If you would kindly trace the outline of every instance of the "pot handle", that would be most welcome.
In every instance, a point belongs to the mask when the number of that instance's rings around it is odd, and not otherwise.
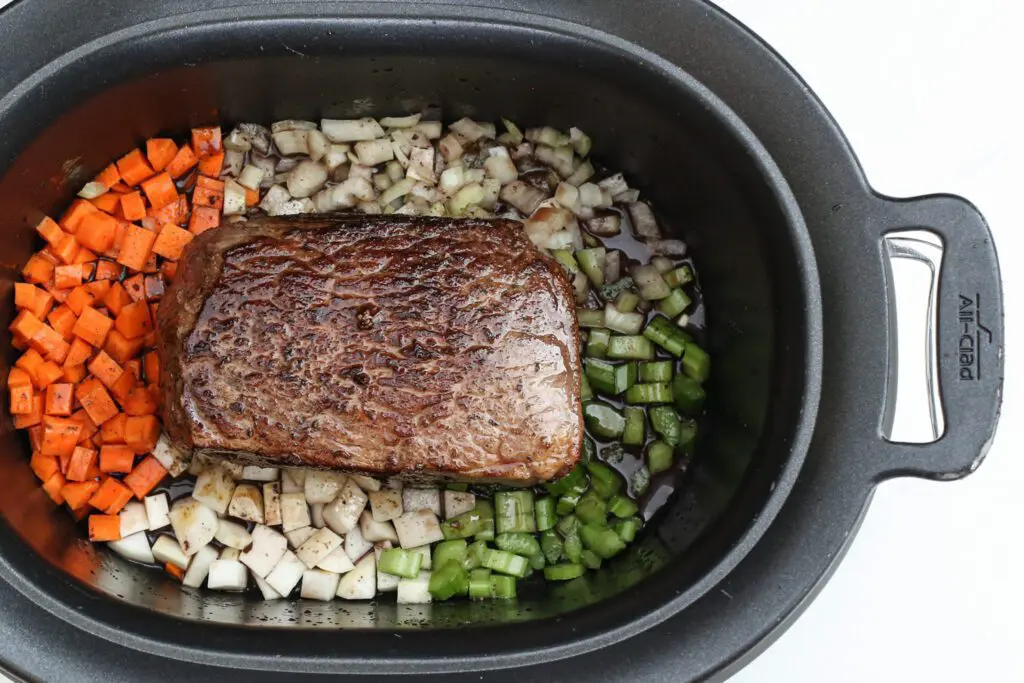
[[[935,195],[905,200],[885,199],[880,213],[883,241],[890,256],[927,261],[933,270],[938,293],[932,292],[929,335],[931,384],[945,418],[945,428],[934,442],[921,444],[884,441],[882,477],[913,476],[942,480],[957,479],[973,472],[982,462],[993,437],[1000,413],[1003,379],[1003,304],[998,260],[989,228],[979,211],[969,201],[953,195]],[[944,247],[934,261],[923,241],[920,249],[892,234],[897,231],[924,229],[940,237]],[[895,348],[890,348],[890,358],[895,358]],[[890,335],[890,346],[897,341]]]

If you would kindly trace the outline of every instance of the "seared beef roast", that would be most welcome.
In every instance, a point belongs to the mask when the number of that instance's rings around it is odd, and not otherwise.
[[[173,444],[200,452],[234,455],[247,462],[327,468],[366,473],[526,485],[559,477],[576,465],[582,442],[579,341],[572,287],[558,265],[533,247],[519,223],[502,220],[327,215],[263,219],[231,224],[203,233],[190,244],[158,312],[165,428]]]

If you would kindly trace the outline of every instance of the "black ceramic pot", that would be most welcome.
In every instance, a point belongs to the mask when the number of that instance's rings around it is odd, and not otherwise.
[[[510,604],[438,604],[409,611],[392,604],[304,604],[184,591],[160,575],[87,547],[65,512],[53,510],[28,470],[28,447],[4,416],[0,430],[2,619],[0,657],[14,674],[53,680],[177,680],[200,675],[251,680],[301,680],[312,673],[447,673],[446,680],[477,680],[480,674],[453,673],[501,668],[509,679],[690,681],[725,675],[746,661],[797,615],[843,555],[877,483],[894,475],[953,480],[977,467],[996,429],[1002,381],[1002,303],[996,254],[983,219],[967,201],[949,195],[895,201],[872,192],[842,134],[819,102],[775,53],[721,11],[700,1],[520,0],[388,2],[199,0],[21,0],[0,12],[0,226],[3,238],[0,319],[12,319],[11,285],[35,243],[32,227],[43,213],[59,211],[83,180],[145,137],[210,122],[394,113],[439,107],[447,120],[465,115],[586,129],[609,166],[621,168],[689,242],[703,279],[714,363],[708,437],[675,498],[633,551],[576,588]],[[945,244],[935,303],[935,386],[946,412],[943,437],[927,446],[891,443],[882,436],[891,420],[896,358],[889,256],[908,246],[884,238],[906,228],[928,228]]]

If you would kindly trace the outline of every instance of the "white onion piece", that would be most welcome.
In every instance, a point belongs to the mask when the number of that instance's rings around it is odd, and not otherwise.
[[[495,131],[492,123],[488,129],[488,124],[479,123],[466,117],[452,123],[448,127],[461,141],[468,142],[474,142],[485,137],[493,138]]]
[[[313,599],[324,601],[329,601],[333,599],[338,588],[340,576],[338,574],[317,569],[307,569],[303,574],[300,592],[300,598]]]
[[[460,166],[453,166],[448,168],[441,173],[439,185],[440,191],[448,195],[452,195],[467,182],[465,175],[465,170]]]
[[[221,549],[218,558],[224,560],[231,560],[236,561],[240,559],[241,551],[235,548],[229,547],[225,547]]]
[[[354,150],[360,164],[370,166],[374,166],[391,160],[395,158],[394,150],[392,144],[386,139],[366,141],[357,142],[354,146]]]
[[[253,578],[262,595],[265,600],[274,600],[283,598],[283,596],[279,593],[262,578],[257,575],[253,574]]]
[[[340,579],[336,593],[337,597],[348,600],[368,600],[373,598],[377,595],[376,573],[376,561],[374,553],[368,553],[355,564],[354,569],[343,575]]]
[[[145,507],[149,526],[147,527],[151,532],[164,527],[170,525],[168,498],[166,494],[160,493],[148,496],[143,500]]]
[[[579,197],[581,205],[589,207],[594,207],[601,206],[603,202],[601,187],[593,183],[587,182],[579,186]]]
[[[398,584],[396,600],[398,604],[428,604],[432,602],[432,596],[429,589],[430,572],[425,571],[421,571],[415,579],[401,578]]]
[[[214,561],[218,559],[219,553],[215,547],[208,545],[202,548],[192,557],[187,570],[182,580],[183,585],[195,588],[199,588],[207,578],[211,566]]]
[[[372,181],[375,188],[379,191],[385,190],[393,184],[393,182],[389,176],[385,173],[378,173],[373,176]]]
[[[681,258],[685,256],[687,252],[687,244],[681,240],[673,239],[662,239],[652,243],[651,247],[656,254],[677,258]]]
[[[307,130],[287,130],[286,131],[274,133],[272,137],[275,146],[280,154],[285,155],[308,154]]]
[[[556,233],[564,229],[570,220],[574,220],[572,214],[564,209],[551,206],[545,206],[538,209],[524,222],[524,229],[527,235],[535,245],[543,247],[550,239]]]
[[[662,276],[675,268],[674,262],[664,256],[655,256],[650,261],[650,265],[654,266]]]
[[[573,282],[573,286],[576,303],[580,305],[586,304],[589,297],[589,279],[581,270],[574,275]]]
[[[450,200],[448,206],[450,213],[454,216],[466,215],[468,208],[472,205],[478,204],[484,199],[485,195],[482,185],[478,182],[474,182],[460,188]]]
[[[473,493],[449,490],[445,490],[444,495],[444,514],[446,519],[450,519],[468,511],[472,510],[475,506],[476,501]]]
[[[614,304],[608,303],[605,308],[605,318],[603,326],[622,334],[632,335],[639,334],[644,322],[644,315],[640,313],[632,312],[625,313],[618,311]]]
[[[207,587],[213,590],[242,591],[247,587],[247,574],[245,566],[237,560],[231,559],[217,559],[210,564],[207,582]]]
[[[528,142],[522,142],[515,147],[510,153],[511,157],[515,160],[524,160],[532,157],[534,152],[534,147],[532,143]]]
[[[274,185],[268,189],[259,205],[260,209],[272,216],[279,215],[280,209],[292,199],[287,190],[281,185]]]
[[[347,479],[344,474],[328,471],[312,470],[307,472],[304,483],[304,493],[308,504],[320,503],[327,503],[333,500],[341,490]]]
[[[384,551],[393,547],[393,544],[389,541],[383,541],[375,544],[373,553],[377,567],[377,578],[376,576],[377,590],[379,593],[396,591],[400,577],[386,573],[380,570],[380,560],[381,556]]]
[[[623,192],[613,195],[613,201],[615,202],[628,204],[638,202],[640,194],[638,189],[630,189]]]
[[[266,582],[280,594],[285,597],[289,595],[302,578],[306,570],[305,566],[291,551],[287,551],[282,556],[280,560],[265,577]]]
[[[78,196],[85,199],[93,199],[106,193],[108,189],[104,183],[93,181],[85,184],[78,193]]]
[[[347,481],[338,496],[324,508],[324,520],[327,526],[338,534],[345,534],[357,524],[368,502],[368,496],[353,482]]]
[[[385,171],[394,183],[405,177],[406,171],[398,161],[390,161],[385,167]]]
[[[161,433],[156,445],[151,453],[157,461],[166,469],[172,477],[177,477],[186,471],[189,465],[187,455],[171,444],[165,433]]]
[[[337,549],[342,547],[343,539],[329,528],[321,528],[316,531],[295,550],[296,556],[309,568],[314,568],[325,558]]]
[[[373,518],[376,522],[384,522],[392,520],[403,514],[404,510],[403,505],[403,497],[401,491],[388,490],[380,490],[382,491],[370,492],[368,496]]]
[[[125,537],[140,532],[148,530],[149,526],[149,522],[144,503],[133,501],[129,501],[122,509],[119,514],[120,530],[121,537]]]
[[[412,127],[414,130],[423,134],[429,139],[432,140],[439,139],[443,132],[443,124],[439,121],[421,121]]]
[[[245,526],[226,520],[221,519],[219,523],[214,538],[225,546],[240,550],[244,550],[252,544],[252,538]]]
[[[535,151],[535,155],[537,159],[557,172],[563,178],[567,178],[571,176],[575,169],[573,162],[573,147],[566,145],[559,147],[549,147],[546,145],[537,145]]]
[[[171,525],[185,555],[191,555],[213,540],[220,524],[217,512],[193,497],[177,500],[172,506],[170,512]],[[199,491],[197,486],[193,496]]]
[[[130,560],[151,564],[156,562],[153,552],[149,544],[146,534],[142,531],[128,536],[124,536],[120,540],[107,542],[109,547],[123,557]],[[168,538],[168,542],[177,549],[177,553],[182,553],[175,542],[167,537],[160,538]]]
[[[311,523],[308,506],[304,494],[296,492],[297,493],[283,493],[280,497],[280,502],[282,517],[282,528],[285,533],[307,526]]]
[[[245,153],[234,150],[225,150],[224,157],[222,162],[221,177],[235,177],[239,174],[245,163]]]
[[[290,172],[287,181],[288,192],[295,198],[306,198],[312,196],[323,186],[327,179],[327,170],[323,165],[309,160],[303,160]]]
[[[590,161],[585,160],[579,164],[570,176],[566,178],[566,182],[572,185],[578,186],[590,179],[596,171]]]
[[[622,173],[617,173],[600,181],[598,184],[602,189],[606,189],[614,196],[627,191],[629,189]]]
[[[610,250],[606,252],[604,268],[604,281],[609,284],[617,282],[621,276],[621,252],[617,250]]]
[[[281,493],[289,493],[304,492],[304,484],[308,470],[301,468],[289,468],[281,468]]]
[[[549,126],[527,129],[525,136],[528,141],[538,144],[541,144],[553,147],[568,145],[571,141],[569,136]]]
[[[312,161],[320,161],[330,150],[331,144],[324,134],[318,130],[313,129],[307,132],[307,146],[309,151],[309,155]]]
[[[264,522],[268,527],[282,524],[280,504],[281,486],[280,482],[273,482],[264,484],[263,489],[263,500]]]
[[[317,127],[315,122],[303,120],[283,120],[272,123],[271,128],[271,133],[276,133],[295,130],[313,130]]]
[[[331,144],[321,161],[329,170],[333,171],[344,164],[348,161],[348,154],[351,148],[346,144]]]
[[[435,153],[433,147],[415,148],[411,151],[409,158],[409,164],[406,171],[407,176],[432,185],[438,182],[434,173],[434,159]]]
[[[587,156],[591,150],[592,144],[592,139],[576,127],[571,127],[569,131],[570,140],[577,154],[583,157]]]
[[[639,292],[642,297],[650,301],[656,301],[668,297],[671,293],[671,289],[655,266],[649,264],[639,266],[633,269],[632,276]]]
[[[352,561],[345,552],[343,547],[338,547],[317,563],[317,568],[338,574],[344,574],[353,569],[354,565]]]
[[[581,202],[581,190],[566,182],[561,182],[556,189],[554,197],[559,204],[570,211],[575,211]]]
[[[227,514],[232,517],[255,523],[264,523],[265,518],[264,513],[263,497],[259,487],[251,484],[239,484],[235,489],[228,507]]]
[[[412,554],[417,554],[421,556],[421,561],[420,568],[424,570],[429,570],[432,566],[431,546],[426,545],[407,549],[408,552]]]
[[[324,119],[320,122],[323,133],[330,141],[335,143],[346,142],[366,141],[384,137],[386,131],[372,118],[367,117],[362,119],[348,120]]]
[[[498,147],[504,153],[494,153],[493,149],[491,155],[484,162],[484,170],[487,175],[499,181],[501,185],[505,185],[515,180],[518,176],[518,171],[514,163],[511,159],[504,147]]]
[[[485,194],[479,204],[481,208],[491,210],[495,208],[499,198],[501,187],[501,183],[497,180],[493,178],[485,178],[481,183]]]
[[[265,155],[269,152],[271,143],[271,131],[264,126],[252,123],[239,123],[237,129],[243,133],[250,143],[252,148],[258,152]]]
[[[611,215],[598,216],[586,221],[587,230],[596,236],[607,237],[618,235],[621,230],[621,217],[617,214],[609,214]]]
[[[411,190],[415,181],[411,178],[404,178],[397,182],[381,194],[378,200],[382,206],[386,206],[408,194]]]
[[[161,535],[154,543],[152,547],[152,556],[155,561],[162,563],[169,563],[182,569],[186,569],[189,561],[188,557],[182,550],[180,545],[173,537],[165,535]]]
[[[347,533],[344,537],[344,550],[347,556],[354,562],[358,560],[371,550],[373,545],[372,542],[368,541],[363,537],[360,526],[356,526]]]
[[[239,128],[234,128],[228,135],[223,138],[223,145],[226,150],[240,152],[244,153],[250,151],[252,147],[249,137]]]
[[[357,474],[349,474],[349,479],[356,483],[363,491],[368,492],[381,490],[382,486],[380,480],[370,476]]]
[[[289,546],[294,549],[297,548],[307,541],[316,531],[312,526],[306,526],[291,530],[285,533]]]
[[[373,543],[383,541],[389,541],[398,542],[398,537],[391,522],[376,522],[369,511],[364,511],[359,520],[359,527],[362,537],[367,541]]]
[[[280,468],[276,467],[265,467],[253,465],[247,465],[243,467],[241,478],[248,481],[265,482],[275,481],[279,478]]]
[[[523,133],[515,123],[508,119],[502,117],[502,122],[506,130],[510,140],[513,144],[518,145],[523,141],[524,137]]]
[[[246,213],[246,191],[244,187],[234,180],[229,178],[225,182],[225,186],[223,204],[223,213],[225,216],[240,215]]]
[[[437,515],[441,515],[441,499],[440,492],[437,488],[405,487],[402,492],[402,504],[404,512],[411,512],[421,510],[429,510],[433,512]]]
[[[311,524],[313,528],[318,529],[324,528],[325,524],[323,516],[323,512],[325,505],[324,503],[315,503],[310,505]]]
[[[438,192],[433,186],[420,182],[415,182],[409,194],[414,198],[413,202],[419,206],[423,203],[422,210],[426,210],[429,204],[438,200]],[[423,200],[422,202],[415,202],[416,199]]]
[[[416,113],[402,117],[385,117],[380,120],[380,125],[386,128],[412,128],[420,121],[422,114],[420,113]]]
[[[464,148],[458,139],[453,135],[447,135],[438,142],[438,149],[445,161],[450,162],[461,157],[464,152]]]
[[[643,240],[659,239],[661,235],[658,225],[650,206],[643,202],[638,202],[627,205],[632,222],[634,234],[638,237]]]
[[[287,540],[285,536],[265,525],[256,525],[251,532],[252,544],[250,548],[240,556],[239,560],[248,567],[256,576],[265,577],[274,568],[287,551]]]
[[[544,192],[533,186],[520,180],[516,180],[509,183],[502,188],[500,198],[524,214],[531,215],[547,197]]]
[[[425,509],[414,511],[407,511],[393,522],[401,547],[408,548],[430,544],[444,539],[437,517],[433,511]]]

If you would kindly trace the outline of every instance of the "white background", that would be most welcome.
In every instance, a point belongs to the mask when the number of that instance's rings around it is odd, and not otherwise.
[[[1024,204],[1017,200],[1024,185],[1023,35],[1015,0],[720,0],[720,4],[772,44],[801,74],[834,114],[855,148],[874,187],[885,194],[908,196],[939,191],[959,192],[976,203],[989,220],[1002,260],[1007,319],[1006,391],[1001,429],[986,462],[976,474],[961,482],[942,484],[903,480],[881,486],[854,546],[830,583],[793,628],[730,683],[904,683],[996,683],[1024,681],[1024,437],[1019,392],[1024,370],[1014,344],[1020,337],[1024,275],[1015,259],[1021,254]]]

